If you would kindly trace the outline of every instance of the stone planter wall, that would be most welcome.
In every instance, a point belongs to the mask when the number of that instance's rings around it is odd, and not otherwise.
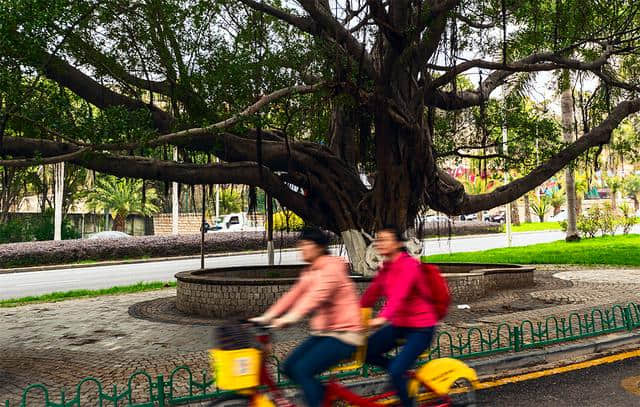
[[[177,283],[177,309],[184,313],[221,318],[242,318],[261,314],[288,290],[295,282],[301,266],[288,266],[264,267],[256,266],[176,273]],[[485,296],[492,290],[529,286],[533,284],[533,268],[518,266],[455,264],[441,264],[441,268],[447,280],[455,303],[467,302]],[[361,294],[371,281],[371,277],[354,276],[358,290]]]

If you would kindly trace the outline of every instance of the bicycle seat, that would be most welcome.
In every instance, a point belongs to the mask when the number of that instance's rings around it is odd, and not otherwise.
[[[329,370],[332,373],[338,373],[355,370],[361,368],[364,364],[366,356],[366,341],[365,344],[357,348],[352,359],[345,360],[338,365],[333,367]],[[372,308],[361,308],[361,314],[362,322],[363,326],[367,327],[371,318],[372,314]]]

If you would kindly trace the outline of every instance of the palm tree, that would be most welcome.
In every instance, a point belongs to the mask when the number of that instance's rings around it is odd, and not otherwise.
[[[550,199],[547,195],[543,195],[539,198],[535,197],[534,203],[531,204],[531,208],[536,215],[538,216],[541,223],[544,222],[544,218],[546,214],[551,208]]]
[[[582,174],[578,174],[575,179],[576,201],[576,213],[579,215],[582,211],[582,202],[585,195],[588,191],[588,184],[586,175]]]
[[[157,199],[157,194],[154,188],[147,189],[145,202],[143,202],[142,189],[143,181],[115,177],[111,175],[97,178],[95,186],[85,194],[87,205],[91,210],[105,210],[109,211],[114,220],[113,230],[124,232],[126,217],[130,214],[138,214],[147,216],[159,212],[159,207],[154,203]]]
[[[475,176],[473,181],[467,179],[463,181],[463,184],[467,193],[476,195],[485,193],[489,192],[495,188],[500,184],[498,180],[492,179],[485,177]],[[477,220],[482,222],[483,218],[483,212],[481,211],[477,213]]]
[[[562,205],[566,202],[567,199],[565,195],[559,189],[554,191],[549,199],[549,203],[553,208],[554,209],[553,214],[554,216],[560,213]]]
[[[229,187],[221,189],[220,194],[220,213],[223,214],[233,213],[242,211],[243,202],[242,201],[242,195],[239,189],[232,187]]]
[[[621,190],[623,185],[622,179],[618,177],[610,177],[605,180],[605,182],[610,191],[611,206],[614,211],[617,209],[617,202],[616,198],[617,192]]]
[[[523,197],[524,203],[524,211],[525,223],[530,223],[532,222],[531,213],[530,198],[531,194],[530,193],[526,193]]]
[[[634,210],[637,212],[640,208],[640,175],[636,174],[626,178],[624,182],[624,190],[627,195],[633,200],[634,204]]]
[[[562,70],[558,81],[561,98],[561,117],[563,140],[568,144],[574,142],[573,122],[574,116],[573,91],[571,84],[571,77],[568,69]],[[567,222],[566,241],[572,241],[579,240],[577,229],[576,202],[576,195],[574,171],[571,165],[565,167],[565,183],[567,207]],[[554,205],[554,212],[559,211],[559,206]],[[556,198],[555,203],[559,202]]]

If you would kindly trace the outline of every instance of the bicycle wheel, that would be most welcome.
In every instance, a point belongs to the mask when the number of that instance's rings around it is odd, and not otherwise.
[[[220,407],[224,406],[233,407],[237,406],[242,407],[249,406],[250,404],[251,397],[249,396],[237,393],[229,393],[211,401],[210,403],[206,404],[206,407]]]
[[[474,387],[470,381],[464,378],[460,378],[452,385],[450,391],[449,395],[451,400],[452,407],[477,407],[477,400]]]

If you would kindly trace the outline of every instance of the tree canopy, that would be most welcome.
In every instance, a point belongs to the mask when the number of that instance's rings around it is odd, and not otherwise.
[[[144,0],[136,1],[0,0],[0,166],[23,167],[62,161],[117,176],[195,184],[234,183],[260,187],[308,222],[336,231],[369,230],[388,222],[407,228],[426,206],[450,214],[474,213],[513,201],[588,151],[608,143],[618,124],[640,109],[638,51],[640,28],[640,3],[634,1],[562,0],[525,1],[505,0],[263,0]],[[530,111],[523,99],[540,72],[557,72],[568,69],[575,78],[597,84],[584,114],[588,121],[580,137],[572,143],[559,142],[558,129]],[[519,162],[520,177],[489,192],[472,195],[441,167],[445,158],[465,156]],[[538,166],[523,157],[537,136],[548,149]],[[503,115],[514,131],[506,153],[498,134]],[[371,188],[362,182],[362,171],[374,176]],[[179,161],[172,161],[171,147],[179,148]]]

